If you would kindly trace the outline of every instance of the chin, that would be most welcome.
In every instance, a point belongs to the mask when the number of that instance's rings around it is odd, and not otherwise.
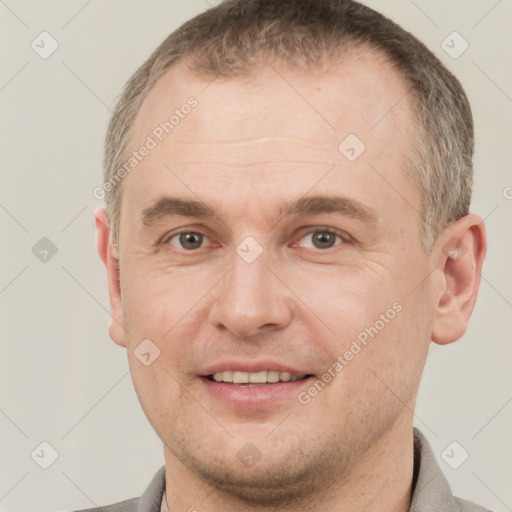
[[[296,502],[303,503],[305,496],[311,496],[320,488],[318,480],[322,480],[322,487],[325,483],[324,477],[318,478],[326,470],[304,465],[304,461],[285,459],[281,461],[265,462],[263,458],[252,467],[246,467],[238,460],[230,467],[222,466],[217,463],[202,462],[189,469],[193,470],[203,481],[207,482],[216,488],[217,492],[230,496],[250,505],[271,506],[282,506]]]
[[[261,453],[252,444],[245,452],[254,455],[253,460],[246,464],[242,461],[244,453],[238,446],[235,456],[227,456],[231,451],[230,446],[223,450],[218,446],[218,453],[211,453],[211,443],[208,447],[201,444],[181,444],[179,450],[173,449],[189,472],[202,481],[209,484],[224,496],[251,505],[282,507],[291,504],[299,504],[303,506],[342,475],[349,468],[350,460],[337,450],[323,444],[306,447],[303,440],[296,438],[295,442],[266,443],[266,447],[261,446]]]

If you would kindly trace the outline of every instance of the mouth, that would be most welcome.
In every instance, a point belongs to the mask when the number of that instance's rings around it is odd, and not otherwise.
[[[314,376],[311,374],[300,374],[275,370],[266,370],[254,372],[246,372],[242,371],[229,370],[215,373],[204,376],[208,381],[243,387],[255,387],[294,382],[307,379]]]
[[[203,369],[199,377],[206,395],[216,402],[220,403],[233,410],[242,411],[275,410],[275,407],[283,407],[285,403],[293,403],[301,391],[315,380],[315,376],[299,366],[294,367],[283,362],[269,360],[249,361],[232,360],[217,363]]]

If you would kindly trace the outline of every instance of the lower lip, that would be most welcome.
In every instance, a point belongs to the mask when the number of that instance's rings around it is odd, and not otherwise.
[[[294,381],[260,385],[251,387],[213,381],[205,377],[200,377],[202,381],[209,393],[226,404],[241,409],[254,409],[269,406],[283,400],[291,397],[296,398],[301,388],[310,384],[314,377],[310,377]]]

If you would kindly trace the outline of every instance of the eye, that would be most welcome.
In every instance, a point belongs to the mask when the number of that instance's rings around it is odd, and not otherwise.
[[[205,242],[210,239],[201,233],[197,232],[183,232],[174,235],[170,237],[167,241],[169,244],[189,251],[201,248]]]
[[[331,231],[325,230],[316,230],[306,234],[299,240],[306,242],[301,244],[299,243],[302,247],[318,249],[328,249],[335,246],[336,242],[343,242],[341,236]]]

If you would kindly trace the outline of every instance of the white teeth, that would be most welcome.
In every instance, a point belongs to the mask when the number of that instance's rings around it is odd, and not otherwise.
[[[213,375],[214,380],[216,380],[218,382],[222,382],[223,380],[223,378],[229,379],[229,383],[233,381],[233,376],[234,372],[232,371],[224,371],[226,372],[217,373]]]
[[[232,382],[237,384],[248,383],[249,381],[249,374],[246,372],[234,371],[232,379]]]
[[[249,382],[254,383],[265,383],[267,378],[267,373],[266,371],[262,371],[260,372],[250,373],[248,374],[248,378]]]
[[[267,371],[253,372],[229,371],[220,372],[213,374],[213,379],[217,382],[221,382],[239,384],[262,384],[271,383],[296,381],[305,377],[305,375],[293,374],[286,372],[282,372],[271,370]]]
[[[267,371],[267,381],[271,383],[275,383],[279,381],[279,376],[280,372],[276,371]]]

